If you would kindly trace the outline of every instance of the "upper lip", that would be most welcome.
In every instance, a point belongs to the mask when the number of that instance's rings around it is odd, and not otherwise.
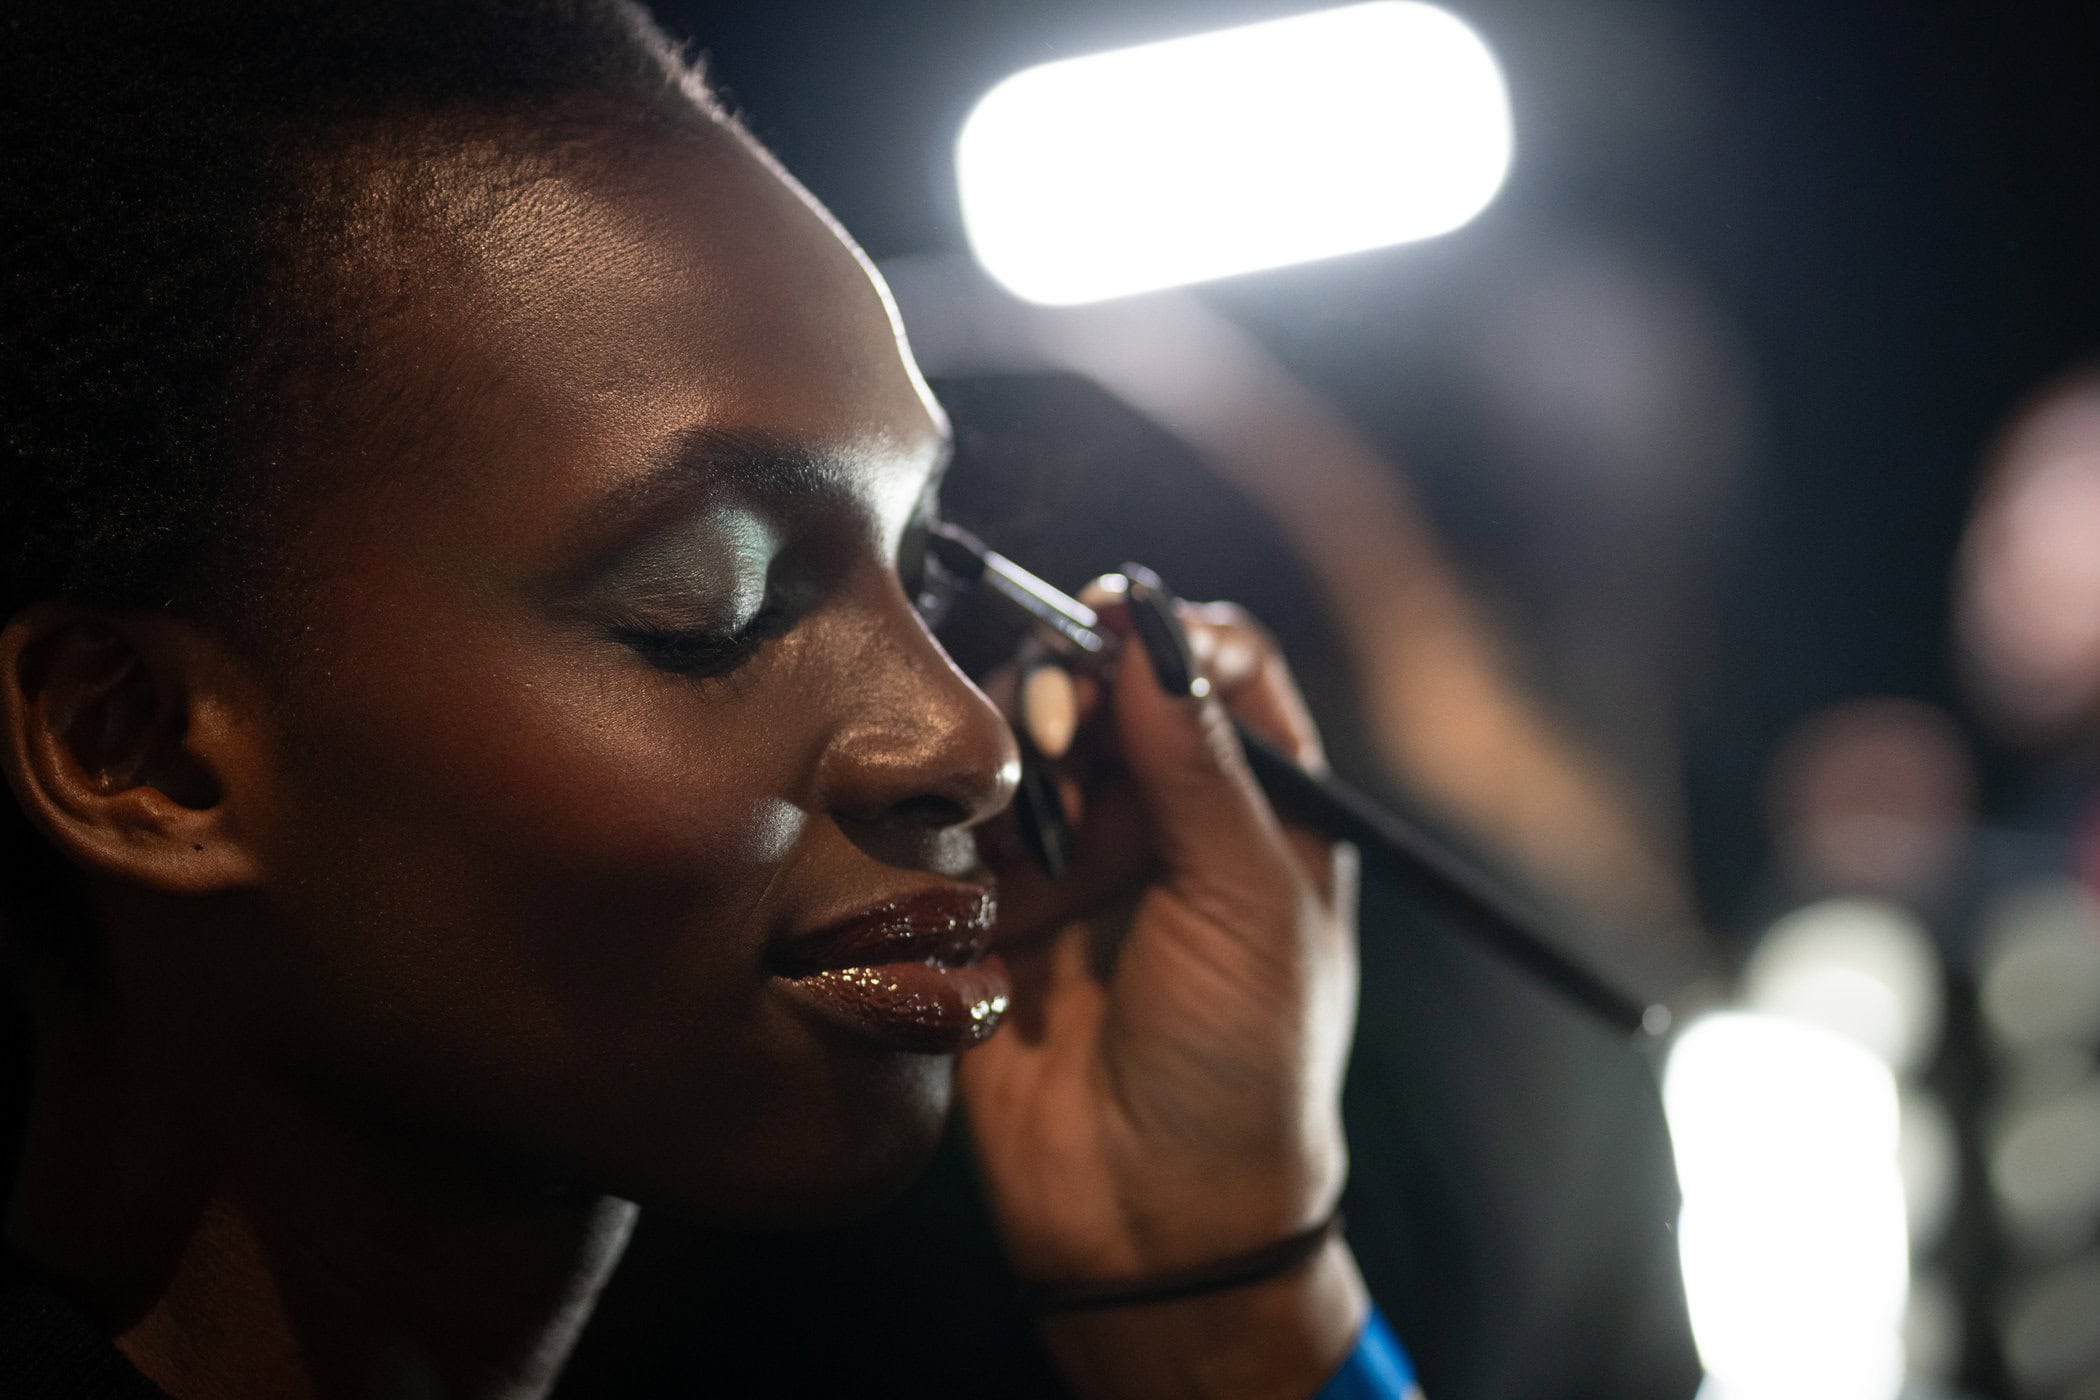
[[[905,962],[924,962],[957,967],[979,961],[991,946],[997,903],[992,888],[981,885],[944,885],[923,888],[886,898],[807,932],[789,937],[776,951],[775,966],[790,975],[805,975],[827,970]]]

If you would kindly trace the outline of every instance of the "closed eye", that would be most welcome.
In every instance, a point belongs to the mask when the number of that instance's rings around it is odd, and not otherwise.
[[[722,677],[734,672],[754,657],[765,643],[785,634],[795,622],[789,610],[769,604],[762,607],[748,622],[733,631],[663,629],[628,624],[614,629],[615,638],[638,653],[649,664],[669,673],[696,678]]]

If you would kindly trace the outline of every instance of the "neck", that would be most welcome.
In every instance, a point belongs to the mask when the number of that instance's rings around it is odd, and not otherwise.
[[[249,1400],[353,1400],[364,1396],[451,1400],[529,1400],[547,1394],[625,1243],[634,1208],[612,1198],[555,1190],[464,1157],[362,1126],[344,1115],[293,1106],[258,1086],[233,1094],[228,1066],[167,1053],[167,1040],[141,1035],[134,1055],[109,1024],[58,1030],[44,1017],[24,1157],[6,1227],[11,1248],[97,1318],[139,1369],[170,1392]]]

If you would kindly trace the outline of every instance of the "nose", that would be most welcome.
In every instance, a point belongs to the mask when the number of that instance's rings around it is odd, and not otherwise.
[[[1018,784],[1020,764],[1017,743],[1006,721],[983,693],[953,664],[893,583],[864,608],[834,619],[851,633],[837,652],[854,659],[836,678],[839,710],[818,769],[823,806],[844,824],[911,835],[962,829],[987,820],[1008,805]]]

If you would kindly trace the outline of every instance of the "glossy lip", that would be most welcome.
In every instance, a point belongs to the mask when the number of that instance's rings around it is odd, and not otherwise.
[[[997,909],[994,892],[987,886],[955,885],[926,888],[901,895],[848,915],[811,932],[789,937],[774,951],[774,969],[787,976],[805,976],[825,971],[903,963],[926,963],[945,968],[961,968],[977,962],[990,950]]]
[[[956,885],[922,890],[878,904],[785,942],[773,957],[774,984],[815,1017],[886,1049],[928,1054],[952,1054],[982,1041],[996,1030],[1006,1012],[1012,988],[1003,961],[989,954],[997,905],[988,887]]]

